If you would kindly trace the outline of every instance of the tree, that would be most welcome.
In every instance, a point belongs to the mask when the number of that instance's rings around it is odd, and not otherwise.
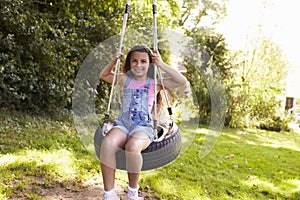
[[[181,16],[178,22],[179,26],[183,26],[185,27],[187,32],[193,31],[193,29],[197,29],[199,27],[203,26],[203,21],[205,20],[210,21],[211,25],[217,24],[218,23],[223,19],[226,14],[226,8],[225,4],[226,0],[224,0],[217,2],[210,0],[200,0],[202,1],[194,0],[189,0],[187,1],[182,1],[181,10]]]
[[[71,97],[74,78],[79,67],[84,57],[93,45],[102,40],[108,35],[113,34],[111,30],[101,28],[106,27],[113,27],[112,22],[110,20],[113,16],[120,15],[120,12],[115,12],[104,7],[96,7],[87,1],[26,1],[15,0],[11,1],[5,0],[0,2],[1,12],[0,10],[1,19],[1,61],[0,65],[2,70],[0,89],[1,93],[0,103],[2,107],[12,107],[16,109],[25,110],[36,112],[42,111],[54,112],[63,108],[70,108]],[[94,15],[96,9],[102,16]],[[118,10],[117,5],[113,10]]]
[[[192,38],[194,44],[191,44],[191,49],[197,50],[194,52],[190,52],[192,58],[188,56],[185,59],[184,65],[187,69],[186,75],[191,84],[196,97],[201,123],[207,124],[211,121],[212,103],[212,93],[221,90],[220,85],[217,80],[225,80],[228,76],[230,64],[227,55],[228,50],[226,48],[225,38],[220,34],[215,31],[212,27],[212,25],[219,22],[225,15],[226,8],[223,0],[219,3],[212,1],[204,0],[200,2],[191,0],[192,1],[183,1],[182,4],[181,17],[179,21],[179,25],[184,26],[185,30],[184,31],[186,35]],[[208,18],[210,19],[211,24],[205,26],[202,22]],[[214,80],[219,84],[213,84]],[[221,99],[217,100],[221,102]],[[211,27],[207,26],[211,25]]]
[[[196,46],[190,48],[196,52],[191,52],[186,55],[192,55],[192,57],[186,56],[184,64],[187,69],[186,75],[191,84],[196,97],[198,106],[201,123],[206,124],[211,121],[212,102],[212,98],[219,97],[224,97],[223,91],[221,91],[223,83],[222,82],[228,78],[230,63],[226,56],[228,51],[226,48],[225,40],[222,35],[211,31],[206,32],[202,30],[200,35],[200,31],[195,33],[191,35]],[[227,106],[222,104],[224,103],[219,103],[225,107]],[[223,88],[223,89],[225,93],[225,88]],[[224,101],[219,99],[218,101]]]
[[[285,80],[287,72],[288,63],[281,50],[270,38],[257,38],[253,40],[253,48],[243,52],[236,52],[235,66],[231,70],[232,76],[229,83],[230,91],[230,106],[228,112],[230,119],[229,125],[233,127],[247,127],[251,126],[262,127],[266,125],[271,126],[275,129],[279,130],[286,127],[276,124],[276,123],[281,121],[280,113],[281,101],[279,97],[283,94],[285,87]]]

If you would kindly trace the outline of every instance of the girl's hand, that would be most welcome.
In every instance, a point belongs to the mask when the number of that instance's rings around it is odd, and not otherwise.
[[[176,88],[185,84],[186,84],[187,80],[182,74],[175,69],[171,67],[161,59],[161,57],[158,51],[154,51],[152,55],[152,61],[169,76],[168,78],[164,78],[163,80],[159,80],[164,82],[164,86],[167,88],[171,89]]]
[[[116,52],[115,56],[114,61],[117,61],[117,59],[121,59],[123,55],[118,48],[116,48]]]
[[[154,51],[152,55],[152,59],[153,63],[154,63],[158,66],[160,66],[164,63],[163,62],[160,55],[158,51]]]

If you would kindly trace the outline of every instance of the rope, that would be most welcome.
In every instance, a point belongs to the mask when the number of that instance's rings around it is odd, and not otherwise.
[[[173,124],[173,116],[172,109],[169,104],[169,100],[166,91],[163,81],[161,71],[154,63],[154,79],[155,85],[154,90],[156,95],[157,91],[157,77],[156,75],[158,70],[158,74],[161,81],[161,83],[168,108],[167,107],[168,111],[170,117],[171,123],[169,124],[172,128]],[[156,21],[157,9],[156,0],[153,0],[153,49],[154,51],[158,51],[158,46],[157,27],[157,19]],[[157,101],[155,97],[154,106],[155,106],[154,111],[154,132],[157,139]]]
[[[117,74],[119,74],[120,68],[120,58],[117,58],[117,61],[115,69],[114,74],[112,85],[110,93],[110,96],[107,109],[107,113],[105,114],[104,125],[103,123],[102,133],[105,134],[108,132],[108,128],[107,127],[109,119],[109,116],[112,99],[114,88],[114,86],[117,82]],[[123,42],[125,34],[126,27],[128,16],[128,14],[130,10],[130,0],[127,0],[127,1],[124,14],[122,28],[120,37],[119,48],[120,53],[121,53]]]
[[[157,37],[157,23],[156,19],[157,9],[156,0],[153,0],[153,6],[152,4],[153,12],[153,50],[156,51],[158,50]],[[157,98],[154,98],[154,120],[153,118],[154,133],[156,140],[158,140],[157,131]],[[155,63],[154,64],[154,94],[157,94],[157,75],[156,77],[157,71],[157,67]]]
[[[167,105],[168,113],[170,117],[171,123],[168,125],[173,126],[173,119],[174,121],[173,116],[172,109],[169,104],[169,100],[168,97],[163,81],[161,81],[161,83],[163,90],[164,95]],[[163,80],[162,77],[161,71],[158,67],[158,72],[160,80]]]

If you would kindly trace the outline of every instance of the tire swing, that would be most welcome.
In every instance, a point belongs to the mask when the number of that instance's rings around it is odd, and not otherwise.
[[[149,170],[161,167],[171,162],[177,158],[180,152],[181,146],[181,136],[180,131],[178,127],[173,121],[173,117],[172,110],[168,102],[168,98],[162,81],[162,86],[164,94],[168,108],[168,112],[170,117],[170,123],[166,124],[161,124],[157,125],[157,119],[156,121],[157,111],[157,106],[156,98],[154,98],[154,133],[156,134],[156,138],[146,149],[142,151],[143,162],[142,171]],[[112,85],[110,95],[110,99],[108,105],[107,114],[106,112],[103,126],[99,126],[96,131],[94,137],[94,146],[96,154],[100,161],[100,152],[102,140],[105,138],[105,134],[108,132],[112,125],[109,121],[110,104],[112,100],[112,96],[116,79],[116,75],[119,71],[120,65],[120,58],[118,58],[115,69],[115,74]],[[116,154],[116,168],[122,170],[126,170],[126,158],[124,149],[120,149]],[[153,32],[154,50],[157,50],[157,30],[156,17],[157,9],[156,2],[157,1],[153,0]],[[127,0],[126,6],[124,14],[123,23],[120,41],[119,50],[121,51],[127,21],[128,13],[130,9],[129,2],[130,4],[130,0]],[[162,80],[162,76],[160,70],[155,64],[154,67],[154,73],[159,75]],[[155,74],[154,79],[155,87],[154,86],[155,95],[157,90],[156,86],[157,80],[157,76]]]

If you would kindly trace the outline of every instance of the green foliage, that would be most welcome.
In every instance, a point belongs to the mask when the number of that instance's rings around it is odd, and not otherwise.
[[[219,95],[221,99],[224,95],[221,89],[225,89],[222,82],[228,77],[229,70],[230,64],[226,56],[228,52],[223,36],[209,29],[197,28],[199,29],[193,29],[195,30],[188,35],[194,39],[191,45],[192,52],[188,53],[183,63],[187,70],[186,76],[190,82],[196,97],[199,111],[200,123],[207,124],[211,121],[212,117],[212,105],[219,107],[214,109],[220,109],[219,113],[228,105],[224,105],[225,102],[220,102],[223,100],[218,98],[219,103],[215,102]]]
[[[198,107],[198,111],[201,124],[208,124],[212,119],[212,104],[218,105],[216,109],[220,108],[222,110],[222,106],[226,107],[220,98],[218,100],[218,95],[222,98],[223,96],[222,91],[219,95],[215,93],[220,90],[220,83],[227,78],[230,66],[227,56],[227,52],[225,40],[223,36],[215,31],[210,27],[206,27],[202,25],[202,20],[206,18],[211,19],[212,24],[216,23],[224,17],[226,10],[223,0],[217,3],[213,1],[205,0],[200,2],[192,0],[190,1],[183,1],[181,7],[181,14],[178,22],[179,26],[185,27],[184,31],[187,36],[192,38],[190,50],[185,56],[183,64],[187,71],[185,75],[188,79],[192,87],[195,97],[196,102],[195,103]]]
[[[287,117],[289,116],[287,115],[283,116],[273,116],[269,118],[263,118],[259,123],[259,128],[266,130],[273,131],[278,131],[276,132],[285,131],[289,131],[291,130],[288,125],[289,123],[292,119],[291,117]]]
[[[1,20],[1,29],[0,33],[1,43],[1,61],[0,66],[1,72],[0,83],[1,97],[0,102],[1,106],[12,107],[22,110],[30,110],[34,112],[41,111],[54,112],[63,108],[70,108],[71,98],[75,75],[80,65],[90,48],[106,37],[115,33],[110,27],[115,27],[112,18],[119,17],[121,13],[120,6],[116,3],[110,2],[114,9],[99,4],[82,1],[23,1],[17,0],[11,1],[5,0],[0,2],[1,6],[0,16]],[[96,11],[104,15],[97,15]]]
[[[221,19],[222,20],[226,14],[226,9],[225,2],[228,0],[222,0],[217,2],[210,0],[200,0],[202,1],[194,0],[185,0],[187,1],[182,1],[181,11],[181,15],[179,20],[178,22],[179,26],[183,26],[187,27],[188,32],[189,31],[202,26],[202,20],[206,18],[211,19],[209,20],[213,23],[212,24],[218,23]]]
[[[282,99],[279,97],[284,94],[286,73],[288,65],[279,47],[274,43],[266,38],[261,40],[255,40],[253,47],[251,50],[243,52],[238,52],[231,70],[231,76],[228,82],[230,98],[230,105],[228,109],[229,125],[233,127],[249,127],[253,126],[266,128],[269,127],[273,127],[277,130],[286,130],[288,120],[284,120],[284,114],[282,113]],[[280,128],[275,128],[274,122],[278,127],[280,123]],[[270,128],[271,131],[274,128]],[[269,125],[265,123],[270,123]]]

